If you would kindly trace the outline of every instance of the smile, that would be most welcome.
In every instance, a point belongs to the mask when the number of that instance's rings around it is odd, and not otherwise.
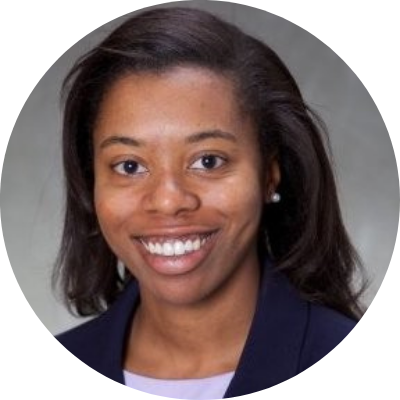
[[[189,236],[177,238],[166,237],[150,238],[140,238],[140,241],[148,253],[155,255],[166,257],[173,257],[180,256],[198,251],[204,246],[213,235],[215,233],[209,233],[207,234],[193,234]]]

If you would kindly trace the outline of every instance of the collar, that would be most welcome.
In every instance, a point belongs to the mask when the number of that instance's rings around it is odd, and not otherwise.
[[[296,291],[282,274],[274,271],[267,265],[263,273],[257,305],[251,328],[237,369],[224,397],[235,397],[259,391],[271,387],[295,376],[298,372],[300,356],[307,320],[307,303],[300,299]],[[103,326],[108,328],[103,330],[106,345],[98,371],[121,384],[125,384],[122,369],[125,346],[130,330],[130,325],[139,301],[139,290],[136,281],[132,281],[126,288],[117,301],[106,313],[101,316]]]

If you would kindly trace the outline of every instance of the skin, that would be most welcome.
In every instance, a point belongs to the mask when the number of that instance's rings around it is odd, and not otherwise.
[[[151,73],[131,74],[120,78],[111,86],[101,105],[94,132],[95,178],[95,207],[101,229],[109,245],[138,281],[141,295],[141,303],[135,315],[128,342],[124,367],[133,372],[158,378],[191,378],[208,376],[236,369],[255,310],[259,281],[259,265],[256,242],[262,208],[279,182],[279,169],[276,161],[263,166],[253,121],[240,110],[232,83],[228,78],[200,68],[179,67],[157,75]],[[202,250],[180,257],[151,256],[140,240],[168,240],[197,233],[212,234]]]

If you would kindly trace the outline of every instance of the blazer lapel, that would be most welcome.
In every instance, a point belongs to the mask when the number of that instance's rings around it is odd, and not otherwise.
[[[122,384],[125,384],[123,373],[125,347],[130,330],[130,327],[134,314],[139,303],[139,292],[137,282],[134,280],[128,284],[128,285],[118,299],[108,311],[101,317],[105,319],[102,324],[103,329],[99,333],[104,335],[106,346],[102,350],[102,354],[99,358],[99,362],[97,370],[108,377]]]
[[[259,391],[271,387],[295,376],[298,372],[298,367],[302,345],[306,329],[308,309],[307,303],[299,298],[295,290],[281,273],[272,272],[267,266],[264,270],[258,303],[248,338],[237,369],[233,379],[225,394],[224,398],[239,396]]]

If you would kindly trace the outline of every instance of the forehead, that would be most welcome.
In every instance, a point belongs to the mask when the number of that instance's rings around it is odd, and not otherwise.
[[[190,67],[177,67],[161,73],[134,73],[125,75],[116,80],[106,92],[99,110],[95,128],[95,136],[107,133],[118,133],[109,131],[130,128],[136,132],[145,131],[150,132],[172,129],[191,129],[200,128],[215,129],[228,128],[240,130],[251,122],[240,110],[239,104],[233,80],[226,75],[218,74],[206,69]]]
[[[124,95],[130,97],[136,97],[137,101],[145,102],[146,100],[155,101],[159,98],[167,98],[171,100],[178,99],[183,95],[194,100],[197,96],[190,96],[190,94],[194,95],[196,90],[197,95],[213,92],[214,96],[219,93],[229,101],[233,100],[234,94],[233,80],[227,74],[217,73],[205,68],[188,66],[177,66],[158,72],[147,71],[135,73],[126,73],[118,78],[111,85],[106,92],[104,98],[105,103],[116,99],[112,97]]]

